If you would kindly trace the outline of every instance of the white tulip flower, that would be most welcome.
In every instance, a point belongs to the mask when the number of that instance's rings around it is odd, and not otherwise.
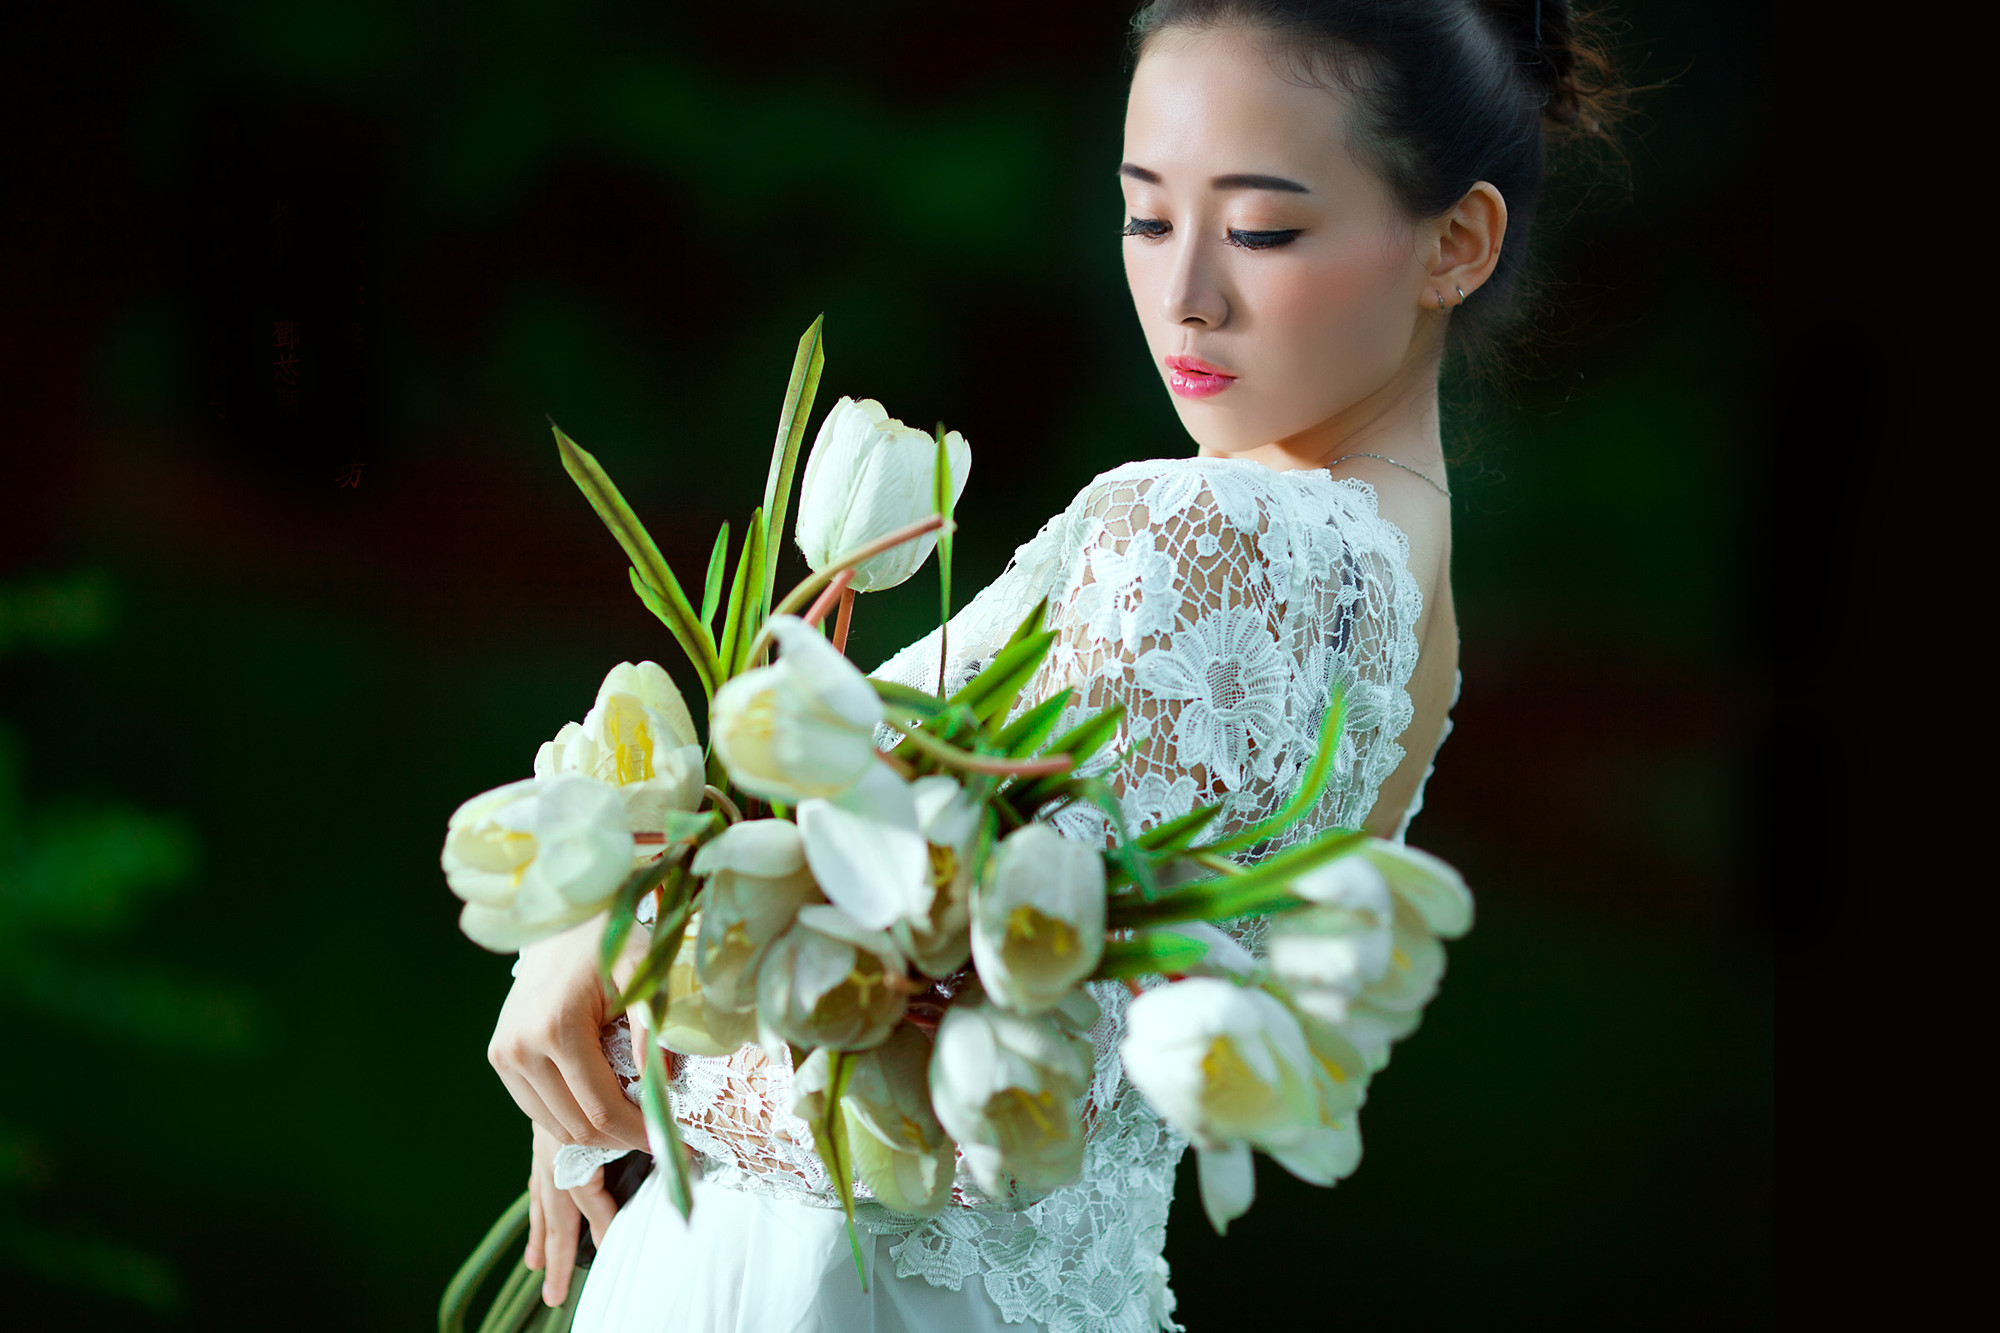
[[[882,1045],[855,1056],[842,1103],[851,1155],[857,1174],[877,1202],[901,1214],[930,1217],[950,1201],[957,1147],[945,1133],[932,1108],[929,1084],[930,1042],[911,1026],[899,1025]],[[827,1048],[818,1048],[795,1073],[794,1113],[814,1123],[824,1116],[829,1064]]]
[[[1267,959],[1274,974],[1285,984],[1300,1007],[1336,1025],[1347,1020],[1349,1008],[1368,986],[1384,979],[1391,966],[1394,902],[1387,879],[1363,854],[1352,853],[1309,873],[1291,886],[1315,905],[1274,916],[1267,940]]]
[[[825,896],[864,929],[883,930],[901,922],[927,920],[934,894],[930,856],[911,786],[886,766],[875,764],[849,790],[834,798],[815,798],[800,802],[795,813],[807,861]]]
[[[460,918],[461,930],[476,943],[495,952],[511,952],[585,921],[606,907],[633,863],[633,836],[617,789],[584,776],[523,779],[470,799],[451,814],[440,860],[450,887],[466,904]]]
[[[991,1005],[961,1001],[945,1011],[931,1056],[930,1077],[932,1104],[943,1127],[956,1140],[978,1187],[996,1201],[1022,1207],[1079,1178],[1085,1138],[1077,1103],[1090,1084],[1092,1065],[1090,1046],[1048,1016],[1024,1017]]]
[[[889,417],[879,402],[842,397],[828,414],[811,449],[801,485],[795,540],[814,572],[823,572],[845,554],[935,513],[936,438]],[[932,533],[876,555],[856,567],[852,587],[859,593],[891,588],[909,579],[930,555],[938,537]],[[970,469],[970,447],[956,431],[945,436],[954,502],[962,492]]]
[[[727,1056],[748,1039],[747,1029],[754,1030],[754,1015],[739,1022],[734,1014],[713,1014],[700,984],[695,958],[695,940],[699,935],[700,913],[693,914],[686,925],[688,935],[668,972],[663,1015],[656,1004],[652,1016],[659,1024],[652,1037],[664,1048],[682,1055]],[[712,1016],[722,1018],[722,1024],[712,1021]]]
[[[1390,953],[1390,965],[1385,975],[1358,995],[1340,1024],[1342,1032],[1366,1055],[1371,1070],[1386,1066],[1391,1045],[1413,1034],[1420,1024],[1423,1008],[1437,992],[1445,964],[1444,949],[1421,912],[1400,896],[1396,901]]]
[[[725,682],[715,694],[711,717],[712,741],[732,780],[744,790],[766,799],[790,803],[842,794],[875,764],[874,730],[885,714],[880,700],[867,678],[817,631],[795,616],[773,616],[767,624],[782,653],[777,663],[748,671]]]
[[[1330,1072],[1322,1066],[1297,1018],[1278,1000],[1265,992],[1217,978],[1196,977],[1149,990],[1132,1001],[1120,1053],[1127,1076],[1168,1123],[1186,1135],[1201,1152],[1200,1173],[1206,1210],[1218,1232],[1248,1208],[1255,1189],[1248,1149],[1261,1148],[1302,1179],[1325,1185],[1352,1170],[1359,1159],[1359,1129],[1351,1115],[1337,1119]]]
[[[1095,849],[1062,836],[1046,823],[1032,823],[1009,835],[997,845],[983,883],[973,890],[971,952],[982,983],[995,1001],[1020,1013],[1033,1014],[1052,1008],[1095,969],[1103,954],[1106,916],[1106,881],[1101,856]]]
[[[664,669],[652,661],[618,664],[607,674],[583,723],[567,723],[537,754],[533,770],[538,778],[572,771],[617,786],[634,832],[659,830],[668,811],[692,811],[701,803],[705,779],[702,749],[686,704]]]
[[[703,894],[700,930],[694,942],[694,963],[703,998],[705,1022],[717,1040],[740,1044],[754,1027],[758,972],[773,943],[792,925],[800,909],[820,897],[806,865],[798,828],[787,820],[767,819],[736,823],[701,847],[690,869],[709,880]],[[735,1023],[722,1016],[731,1014],[741,1016]]]
[[[758,972],[757,1013],[759,1021],[784,1040],[804,1046],[860,1051],[880,1044],[903,1016],[911,993],[906,961],[888,933],[864,929],[831,904],[802,907],[792,928],[775,943]]]
[[[932,977],[947,977],[965,965],[970,956],[971,858],[981,822],[980,808],[968,798],[959,782],[950,776],[939,774],[920,778],[910,785],[928,850],[928,867],[933,890],[928,909],[921,918],[901,920],[892,927],[892,935],[918,968]]]
[[[1440,938],[1456,938],[1471,928],[1473,910],[1472,897],[1455,869],[1438,858],[1398,843],[1370,839],[1359,855],[1384,878],[1394,901],[1385,967],[1346,1005],[1346,1013],[1338,1021],[1341,1032],[1364,1055],[1371,1070],[1385,1066],[1391,1045],[1413,1033],[1420,1024],[1423,1008],[1436,994],[1446,963]],[[1332,1010],[1313,1003],[1313,997],[1301,992],[1299,1003],[1331,1018]]]

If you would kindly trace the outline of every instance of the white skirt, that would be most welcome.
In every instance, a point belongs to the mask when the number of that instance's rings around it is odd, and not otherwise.
[[[865,1293],[858,1279],[842,1213],[696,1180],[692,1221],[684,1221],[667,1201],[662,1173],[654,1170],[615,1217],[584,1284],[573,1333],[1033,1333],[1033,1324],[1007,1324],[975,1273],[957,1291],[931,1285],[919,1277],[898,1278],[888,1251],[898,1238],[860,1233],[861,1255],[869,1275]]]

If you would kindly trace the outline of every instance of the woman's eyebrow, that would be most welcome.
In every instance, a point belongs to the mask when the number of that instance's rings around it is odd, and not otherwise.
[[[1290,179],[1276,176],[1250,173],[1220,175],[1211,181],[1212,188],[1219,190],[1250,189],[1302,193],[1311,193],[1308,187]]]
[[[1211,180],[1211,187],[1218,190],[1266,190],[1299,193],[1312,193],[1308,187],[1291,179],[1269,175],[1250,173],[1234,173],[1216,177]],[[1157,172],[1126,161],[1120,165],[1120,175],[1155,185],[1162,183],[1162,178]]]

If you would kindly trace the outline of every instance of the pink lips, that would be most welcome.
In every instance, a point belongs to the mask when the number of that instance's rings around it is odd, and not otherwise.
[[[1171,356],[1164,359],[1169,372],[1168,381],[1171,391],[1183,397],[1202,398],[1218,394],[1234,383],[1237,377],[1229,374],[1199,358],[1188,356]]]

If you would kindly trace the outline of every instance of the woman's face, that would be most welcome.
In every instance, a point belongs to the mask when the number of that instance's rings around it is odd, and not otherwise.
[[[1236,454],[1330,429],[1339,438],[1434,377],[1442,323],[1425,320],[1422,302],[1433,286],[1417,233],[1374,172],[1355,158],[1345,139],[1349,106],[1342,95],[1284,77],[1254,33],[1225,29],[1200,33],[1164,32],[1150,42],[1135,72],[1129,97],[1121,173],[1127,216],[1124,256],[1128,281],[1153,359],[1186,428],[1206,454]]]

